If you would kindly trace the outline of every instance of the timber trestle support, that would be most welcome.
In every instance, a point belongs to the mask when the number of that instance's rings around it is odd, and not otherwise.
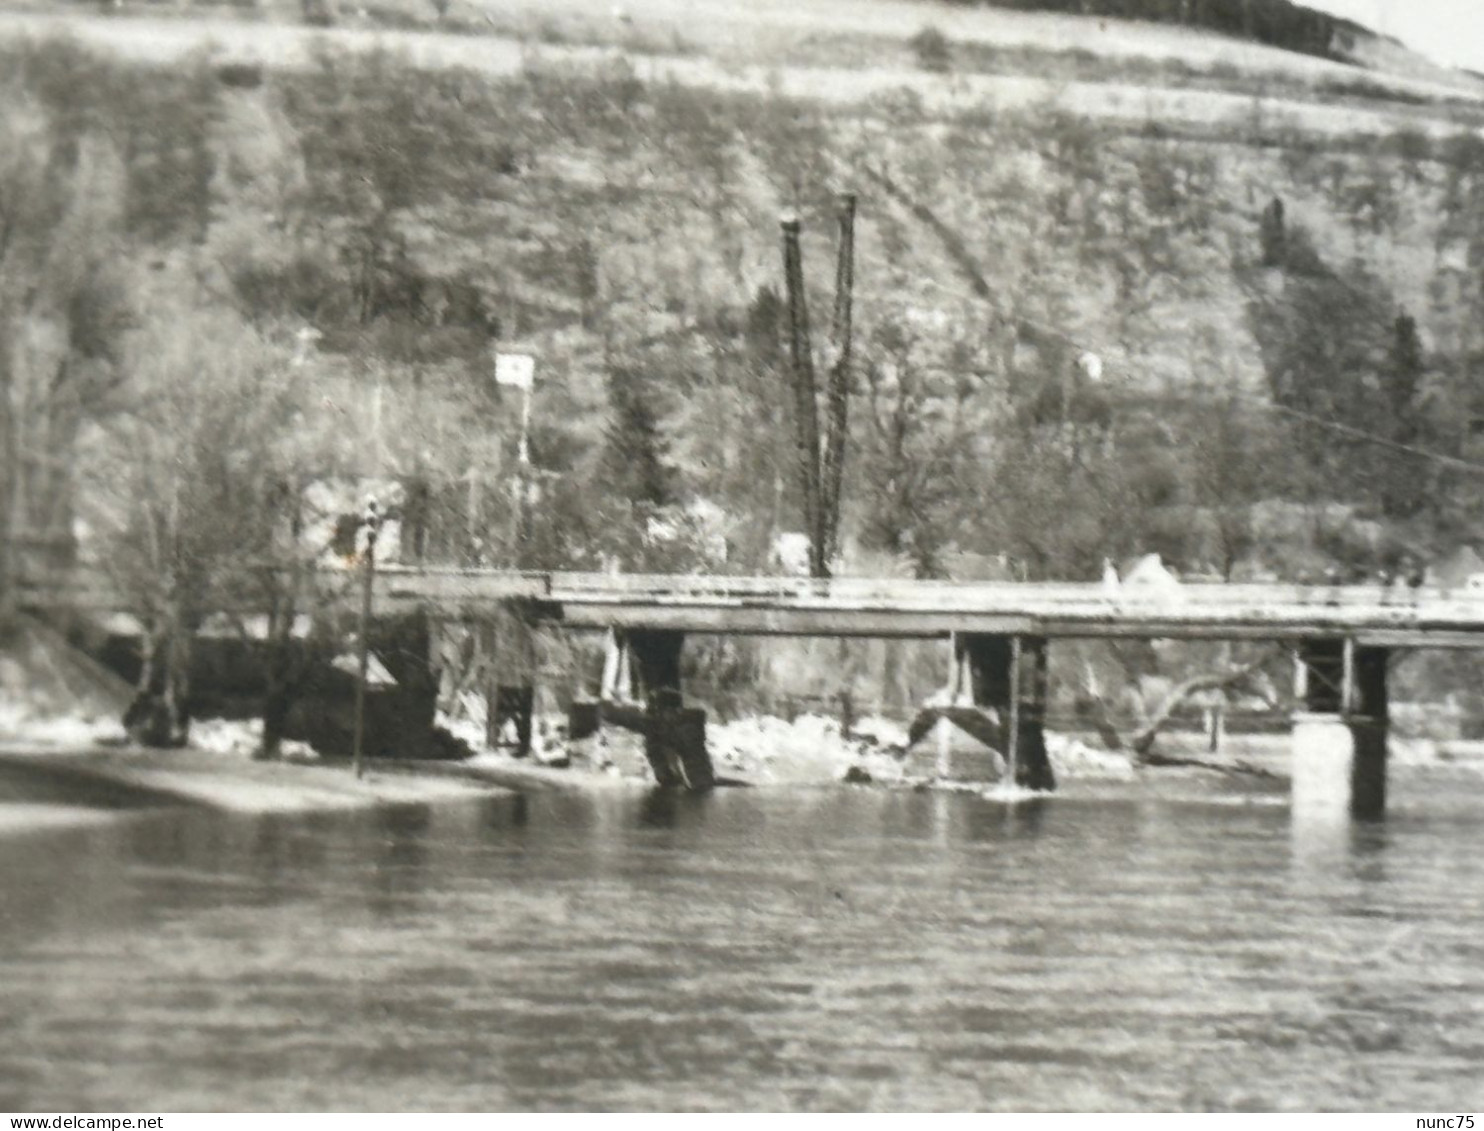
[[[1296,811],[1343,813],[1365,820],[1384,816],[1386,801],[1389,725],[1388,676],[1391,648],[1358,645],[1353,638],[1318,637],[1300,641],[1294,650],[1295,700],[1300,710],[1294,726],[1293,767],[1293,800]]]

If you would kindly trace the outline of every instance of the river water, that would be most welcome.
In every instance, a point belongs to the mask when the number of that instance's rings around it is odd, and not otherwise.
[[[1484,1102],[1484,776],[1454,767],[1394,770],[1392,811],[1383,825],[1353,825],[1291,814],[1285,791],[1176,775],[1126,785],[1072,783],[1057,797],[1012,806],[975,797],[855,788],[721,790],[709,796],[545,794],[347,815],[237,818],[196,811],[126,811],[102,824],[40,830],[0,840],[0,1110],[437,1109],[1326,1109],[1481,1110]]]

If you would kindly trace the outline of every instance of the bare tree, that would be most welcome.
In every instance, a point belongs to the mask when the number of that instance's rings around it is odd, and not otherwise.
[[[92,518],[105,543],[107,568],[145,627],[144,666],[132,721],[140,736],[164,746],[184,743],[189,726],[191,648],[195,635],[208,615],[221,610],[263,609],[268,615],[269,654],[282,658],[308,577],[293,535],[291,487],[313,463],[300,422],[298,384],[287,346],[273,343],[226,312],[198,308],[181,313],[178,303],[170,316],[152,319],[130,338],[127,360],[133,375],[133,406],[98,429],[89,463]]]
[[[946,356],[935,356],[936,336],[920,333],[910,325],[882,319],[871,336],[861,365],[866,387],[865,426],[862,437],[861,491],[865,512],[864,534],[868,544],[908,558],[919,577],[943,577],[943,554],[960,523],[965,477],[975,474],[975,438],[984,434],[983,405],[975,403],[980,384],[966,373],[951,349]]]
[[[1178,663],[1184,671],[1195,665],[1200,670],[1147,696],[1140,691],[1148,676],[1157,674],[1158,663],[1147,663],[1151,650],[1131,654],[1110,643],[1104,649],[1117,660],[1123,675],[1123,686],[1130,691],[1121,698],[1133,711],[1120,712],[1105,694],[1089,663],[1085,663],[1081,696],[1105,745],[1110,749],[1130,751],[1139,760],[1152,763],[1162,759],[1153,751],[1159,736],[1196,695],[1215,692],[1228,695],[1243,691],[1272,703],[1272,684],[1263,673],[1282,652],[1268,645],[1249,651],[1241,660],[1234,658],[1230,644],[1219,647],[1217,656],[1203,660],[1188,648],[1181,648]]]

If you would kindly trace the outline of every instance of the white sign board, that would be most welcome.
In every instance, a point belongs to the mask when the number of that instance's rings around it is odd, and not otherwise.
[[[532,388],[534,379],[534,359],[531,355],[502,353],[495,353],[495,379],[498,384],[517,387],[528,391]]]

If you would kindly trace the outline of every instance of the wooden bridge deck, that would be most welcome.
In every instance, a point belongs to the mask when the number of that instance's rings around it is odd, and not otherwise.
[[[1346,636],[1365,646],[1456,648],[1484,647],[1484,594],[1455,589],[1384,590],[1378,585],[1345,587],[1262,584],[1191,584],[1169,589],[1130,587],[1111,592],[1099,584],[911,581],[902,579],[623,575],[392,566],[377,572],[374,608],[384,614],[422,608],[447,619],[473,619],[501,604],[517,604],[537,621],[573,629],[639,628],[697,633],[934,638],[956,632],[1075,638],[1095,637],[1292,640]],[[116,610],[125,606],[96,571],[78,569],[29,588],[29,603]],[[357,588],[353,574],[325,571],[334,578],[328,587],[350,600]]]
[[[1324,636],[1349,636],[1365,646],[1477,647],[1484,643],[1484,594],[1383,591],[1380,586],[1336,587],[1200,584],[1158,590],[1127,587],[1112,593],[1099,584],[923,582],[894,579],[832,579],[620,577],[552,573],[547,594],[534,598],[543,616],[575,628],[648,628],[700,632],[806,635],[937,637],[953,632],[1058,637],[1095,637],[1294,640]]]

